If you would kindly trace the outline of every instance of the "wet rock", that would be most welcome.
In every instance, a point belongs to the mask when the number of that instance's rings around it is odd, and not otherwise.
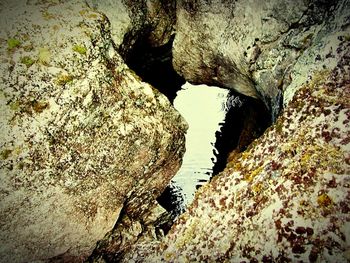
[[[1,30],[0,39],[1,74],[0,103],[1,112],[0,125],[0,201],[0,257],[2,262],[42,261],[81,261],[91,253],[97,242],[114,228],[121,229],[117,222],[129,223],[138,235],[144,225],[154,221],[154,200],[164,189],[179,167],[184,149],[184,135],[187,125],[165,97],[148,84],[143,82],[126,66],[116,50],[114,40],[118,39],[119,35],[111,36],[109,20],[103,14],[93,11],[82,1],[62,3],[58,1],[2,1],[0,19]]]

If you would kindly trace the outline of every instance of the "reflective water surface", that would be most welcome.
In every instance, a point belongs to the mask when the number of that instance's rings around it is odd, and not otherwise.
[[[187,205],[193,200],[194,194],[198,187],[209,180],[212,175],[213,167],[216,160],[215,152],[216,150],[214,146],[216,139],[215,133],[220,130],[220,124],[222,126],[226,111],[225,106],[228,94],[227,90],[215,87],[211,87],[204,85],[193,85],[186,83],[177,93],[174,103],[175,108],[179,111],[189,124],[189,128],[186,135],[186,150],[181,168],[173,179],[168,191],[170,193],[172,205],[176,207],[177,213],[184,210]]]

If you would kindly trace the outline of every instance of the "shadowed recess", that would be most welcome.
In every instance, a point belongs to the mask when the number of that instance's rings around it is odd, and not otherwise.
[[[126,63],[137,75],[141,77],[143,81],[148,82],[166,96],[172,103],[176,95],[176,93],[186,81],[174,70],[172,63],[172,46],[175,36],[173,35],[167,43],[158,47],[151,46],[148,42],[147,37],[142,37],[137,39],[131,51],[123,55]]]

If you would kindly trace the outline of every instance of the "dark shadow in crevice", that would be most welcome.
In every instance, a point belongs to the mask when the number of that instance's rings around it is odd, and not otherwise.
[[[230,89],[225,120],[221,124],[221,129],[216,134],[217,139],[215,144],[216,152],[216,161],[213,165],[212,177],[222,171],[226,166],[230,153],[243,151],[254,139],[259,137],[271,123],[271,114],[266,108],[263,102],[257,100],[240,94]],[[119,51],[127,65],[145,82],[149,83],[168,98],[172,104],[178,92],[186,81],[174,69],[172,63],[172,47],[175,35],[173,35],[167,43],[161,46],[154,47],[150,42],[148,29],[144,29],[143,32],[131,32],[125,36],[124,43],[120,46]],[[169,212],[170,220],[174,220],[183,212],[181,190],[177,189],[175,185],[170,183],[162,194],[157,199],[158,203]],[[169,222],[160,226],[166,235],[169,230],[173,222]],[[239,105],[233,102],[242,101]],[[198,184],[197,188],[201,187]]]
[[[224,170],[228,161],[229,156],[232,154],[244,151],[253,140],[261,136],[266,129],[271,125],[271,120],[270,113],[262,101],[239,94],[231,90],[229,94],[227,109],[228,109],[224,120],[221,124],[220,131],[216,132],[215,154],[217,159],[213,167],[213,176]],[[237,101],[243,102],[238,105]]]
[[[130,52],[121,52],[122,55],[127,65],[145,82],[149,83],[168,98],[172,104],[176,96],[176,92],[181,89],[181,86],[185,83],[185,79],[180,76],[174,69],[172,63],[172,46],[175,35],[173,35],[167,43],[158,47],[153,47],[148,41],[147,33],[144,37],[141,37],[136,40]]]
[[[165,235],[168,233],[171,228],[172,224],[178,216],[184,212],[185,212],[185,210],[182,205],[184,201],[183,198],[182,193],[182,189],[181,189],[177,186],[171,182],[165,189],[161,195],[157,198],[157,202],[169,213],[169,218],[171,222],[167,224],[163,224],[161,227]]]
[[[161,46],[155,47],[150,43],[149,38],[150,31],[146,27],[141,34],[141,32],[130,31],[124,38],[123,44],[120,46],[119,51],[128,67],[134,71],[143,81],[150,84],[169,99],[172,104],[178,92],[185,83],[185,79],[180,76],[174,69],[172,63],[172,47],[175,36],[174,34],[167,43]],[[169,212],[169,222],[164,223],[159,226],[165,234],[169,231],[172,224],[176,216],[184,212],[179,205],[184,200],[181,200],[182,196],[178,194],[180,189],[174,189],[177,187],[169,184],[161,195],[157,200],[159,204]]]
[[[213,163],[212,172],[208,174],[212,178],[219,173],[224,170],[227,164],[228,157],[234,153],[238,153],[244,151],[251,142],[262,135],[265,130],[271,123],[271,118],[270,113],[263,102],[237,93],[237,92],[230,90],[227,100],[222,110],[226,112],[225,118],[223,122],[219,124],[221,126],[220,130],[216,132],[216,140],[214,147],[215,161],[213,158]],[[158,203],[168,211],[172,220],[175,220],[180,214],[184,212],[183,206],[182,189],[177,189],[175,184],[171,183],[157,200]],[[198,190],[203,184],[199,179],[195,186]],[[165,229],[164,233],[168,233]]]

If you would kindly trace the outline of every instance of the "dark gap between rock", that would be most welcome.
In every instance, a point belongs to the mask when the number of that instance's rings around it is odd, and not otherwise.
[[[256,138],[258,138],[271,123],[271,115],[266,108],[263,102],[253,99],[237,93],[231,90],[228,97],[225,108],[226,114],[224,121],[222,122],[220,131],[216,132],[215,153],[217,160],[213,163],[212,176],[216,175],[226,167],[227,160],[230,154],[237,152],[238,153],[245,150],[248,145]],[[153,47],[148,41],[147,33],[141,37],[137,38],[132,47],[128,49],[128,52],[120,52],[128,66],[144,81],[149,83],[166,96],[172,104],[177,93],[185,82],[184,78],[177,74],[172,65],[172,46],[174,39],[174,34],[166,44],[158,47]],[[185,210],[180,205],[182,197],[179,193],[180,189],[170,183],[169,185],[157,199],[158,203],[168,211],[172,220],[175,220]],[[160,226],[166,234],[170,229],[172,222]],[[203,182],[198,182],[195,188],[199,188]],[[242,101],[241,105],[234,104],[238,101]],[[128,43],[123,44],[128,46]]]
[[[145,82],[149,83],[162,93],[172,102],[176,96],[176,93],[181,87],[185,83],[185,79],[180,76],[174,69],[172,63],[172,46],[175,35],[173,35],[167,43],[158,47],[154,47],[149,44],[146,36],[137,39],[131,50],[126,55],[124,52],[124,59],[127,65]]]
[[[266,129],[271,125],[271,119],[270,114],[263,102],[237,93],[231,90],[229,94],[229,98],[227,102],[227,106],[228,110],[226,114],[225,119],[221,127],[221,129],[216,135],[216,140],[215,147],[219,152],[216,154],[217,160],[213,168],[213,174],[214,176],[223,171],[226,166],[228,158],[232,158],[233,153],[238,153],[244,151],[253,140],[261,136]],[[236,97],[239,97],[242,102],[243,102],[241,106],[235,105],[234,101]]]

